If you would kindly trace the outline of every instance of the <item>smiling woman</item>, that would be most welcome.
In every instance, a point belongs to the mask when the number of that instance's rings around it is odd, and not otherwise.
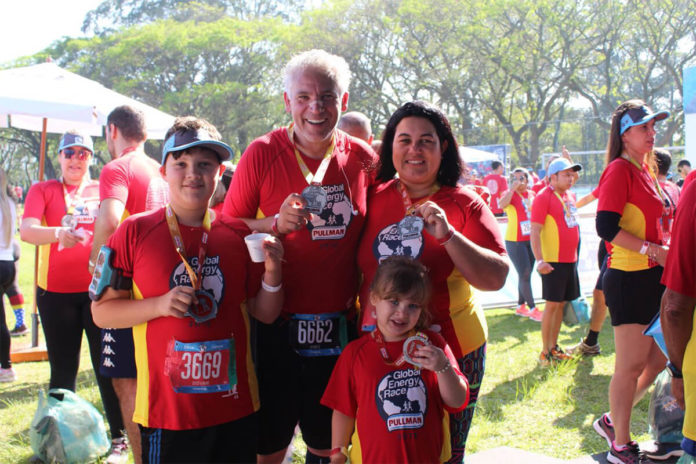
[[[383,183],[368,193],[368,213],[358,255],[358,263],[364,276],[360,293],[361,327],[364,332],[374,330],[379,313],[369,295],[369,285],[380,263],[392,255],[401,255],[416,259],[427,267],[433,288],[433,295],[430,307],[433,319],[432,329],[439,332],[451,348],[463,373],[470,383],[471,399],[466,410],[450,414],[450,428],[452,451],[451,462],[463,462],[465,444],[484,370],[487,330],[483,312],[472,291],[472,286],[484,290],[497,290],[503,285],[509,269],[501,237],[493,214],[476,193],[457,184],[462,168],[457,145],[446,117],[438,108],[423,102],[416,101],[404,104],[391,116],[384,133],[377,179]]]

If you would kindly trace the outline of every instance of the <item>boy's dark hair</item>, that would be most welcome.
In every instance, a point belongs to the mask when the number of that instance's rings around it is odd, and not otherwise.
[[[107,125],[112,124],[116,126],[126,140],[140,142],[145,140],[147,136],[146,132],[145,117],[143,112],[127,105],[122,105],[111,111],[107,118]]]
[[[211,138],[218,141],[221,141],[222,137],[216,127],[205,119],[192,116],[182,116],[176,118],[172,126],[167,131],[164,138],[165,141],[173,134],[179,131],[191,131],[195,132],[201,129],[207,131]],[[187,150],[173,151],[170,155],[176,160]],[[215,153],[212,149],[211,152]]]
[[[678,170],[685,166],[691,167],[691,163],[687,160],[685,159],[681,159],[677,164],[677,168]]]
[[[407,298],[421,305],[421,313],[415,328],[419,330],[429,327],[431,318],[429,307],[431,288],[428,270],[422,263],[411,258],[403,256],[390,256],[381,262],[377,269],[370,288],[371,292],[380,299],[388,299],[396,297]]]
[[[498,169],[498,168],[503,166],[503,165],[500,161],[494,160],[496,161],[492,161],[491,166],[492,170],[494,170]]]

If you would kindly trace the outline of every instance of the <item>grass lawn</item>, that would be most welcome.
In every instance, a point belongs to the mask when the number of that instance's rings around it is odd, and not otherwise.
[[[514,315],[512,309],[495,309],[486,311],[489,328],[489,339],[486,371],[477,410],[468,441],[468,454],[500,446],[509,446],[549,455],[557,458],[568,459],[605,451],[606,443],[592,429],[592,421],[608,409],[607,391],[613,368],[613,337],[608,321],[600,335],[602,354],[592,358],[576,359],[551,368],[541,368],[537,361],[540,349],[540,324]],[[32,454],[28,432],[37,404],[38,390],[47,386],[49,375],[48,362],[14,364],[19,381],[0,386],[0,463],[27,462]],[[78,394],[102,409],[98,390],[91,369],[86,340],[84,338],[81,366],[78,378]],[[31,288],[33,281],[33,248],[23,244],[23,256],[21,261],[20,282],[29,310],[33,301]],[[634,410],[632,428],[636,441],[648,440],[647,414],[649,399],[647,395]],[[576,343],[586,330],[585,326],[561,329],[560,344],[565,347]],[[303,462],[304,447],[298,439],[295,462]],[[5,298],[6,317],[10,328],[14,326],[14,318]],[[13,344],[30,344],[30,336],[12,339]]]

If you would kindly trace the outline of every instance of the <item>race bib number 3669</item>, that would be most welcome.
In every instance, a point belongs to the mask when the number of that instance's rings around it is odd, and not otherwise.
[[[165,375],[170,379],[172,387],[176,393],[207,393],[231,391],[236,383],[235,356],[234,339],[229,339],[211,341],[186,343],[174,340],[169,343],[165,365]]]

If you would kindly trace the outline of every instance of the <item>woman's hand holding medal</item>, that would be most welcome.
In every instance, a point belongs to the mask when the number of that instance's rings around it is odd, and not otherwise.
[[[439,240],[446,238],[450,234],[451,227],[447,220],[446,214],[437,204],[432,201],[427,201],[416,208],[415,212],[423,218],[425,229],[432,236]]]
[[[180,318],[184,318],[192,303],[197,304],[198,302],[196,297],[194,288],[189,286],[176,286],[166,293],[158,297],[160,301],[156,305],[160,317],[166,317],[170,316]]]
[[[291,193],[285,200],[281,206],[277,223],[277,229],[280,234],[286,234],[303,229],[311,219],[311,213],[306,210],[306,200],[300,195],[296,193]]]
[[[67,248],[72,248],[83,240],[83,235],[77,233],[70,228],[66,227],[58,227],[57,237],[60,249]]]

